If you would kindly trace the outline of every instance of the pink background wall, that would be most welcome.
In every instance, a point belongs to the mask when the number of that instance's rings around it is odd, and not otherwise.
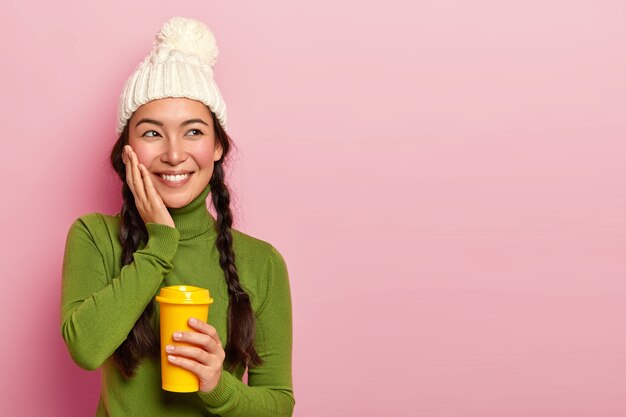
[[[229,106],[229,131],[239,148],[230,170],[238,229],[273,243],[285,256],[290,272],[294,310],[294,384],[297,416],[626,416],[626,259],[626,144],[626,7],[622,1],[487,0],[295,2],[131,1],[88,2],[63,0],[54,2],[3,2],[0,7],[1,87],[2,258],[4,290],[0,292],[2,342],[1,414],[8,416],[92,416],[99,393],[99,373],[80,370],[66,352],[59,330],[59,301],[62,257],[67,229],[76,216],[93,211],[113,213],[120,207],[119,185],[106,158],[113,143],[117,101],[124,81],[149,50],[154,34],[168,17],[179,15],[201,18],[215,31],[220,51],[215,77]]]

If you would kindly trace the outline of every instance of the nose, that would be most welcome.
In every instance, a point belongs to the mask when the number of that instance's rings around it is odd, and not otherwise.
[[[186,160],[187,154],[184,145],[180,139],[173,137],[175,138],[170,138],[166,141],[165,148],[161,156],[161,161],[175,166]]]

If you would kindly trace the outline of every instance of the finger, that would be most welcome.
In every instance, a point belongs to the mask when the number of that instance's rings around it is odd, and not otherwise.
[[[173,334],[173,340],[192,344],[200,346],[204,348],[208,352],[217,354],[221,352],[221,346],[209,335],[192,331],[193,332],[182,332],[180,331]]]
[[[126,172],[126,182],[131,190],[132,193],[136,200],[136,195],[134,187],[132,177],[133,179],[132,170],[132,161],[130,160],[129,147],[128,145],[124,147],[125,158],[126,160],[125,164]]]
[[[211,359],[212,354],[209,353],[205,350],[198,347],[181,345],[167,345],[166,352],[171,355],[184,357],[196,360],[196,361],[208,366],[213,362]]]
[[[172,355],[168,355],[168,361],[173,364],[179,366],[192,372],[200,377],[202,370],[205,365],[202,364],[192,359]]]
[[[217,330],[206,322],[192,317],[188,321],[191,327],[196,329],[201,332],[210,336],[214,339],[217,344],[221,346],[221,342]]]
[[[147,202],[143,181],[141,174],[138,167],[138,159],[135,153],[131,148],[130,152],[131,162],[132,167],[131,168],[134,188],[135,188],[136,197],[138,198],[140,203],[145,207]]]

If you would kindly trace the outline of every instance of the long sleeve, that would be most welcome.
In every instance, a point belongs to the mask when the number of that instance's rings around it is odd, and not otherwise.
[[[105,262],[110,261],[103,258],[102,245],[112,245],[105,226],[97,227],[99,220],[95,217],[82,216],[70,226],[66,242],[62,275],[61,316],[61,332],[73,360],[82,368],[92,370],[101,366],[125,339],[139,317],[158,289],[164,277],[173,267],[171,262],[177,250],[179,239],[179,231],[172,227],[155,223],[146,223],[149,238],[144,248],[136,251],[130,264],[124,266],[117,277],[106,276]],[[84,219],[95,220],[93,224]]]
[[[275,248],[271,247],[267,262],[264,269],[264,276],[267,287],[267,294],[263,303],[257,313],[255,346],[259,355],[265,361],[262,365],[248,370],[248,386],[226,370],[222,370],[222,375],[216,387],[208,393],[197,392],[209,411],[224,417],[288,417],[292,415],[295,404],[292,382],[292,307],[288,272],[284,259]]]

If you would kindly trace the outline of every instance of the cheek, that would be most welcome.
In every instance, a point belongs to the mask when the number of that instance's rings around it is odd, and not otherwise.
[[[213,157],[214,155],[213,148],[205,147],[198,147],[194,152],[194,158],[199,166],[205,168],[210,167],[214,164]]]
[[[136,155],[139,162],[140,163],[149,168],[150,168],[153,160],[158,157],[158,153],[155,147],[147,146],[143,146],[140,144],[134,144],[130,143],[131,146]]]

